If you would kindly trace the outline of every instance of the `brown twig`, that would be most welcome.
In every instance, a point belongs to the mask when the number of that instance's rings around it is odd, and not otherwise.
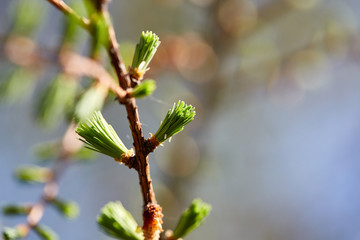
[[[138,166],[138,172],[141,190],[144,204],[143,217],[143,229],[145,240],[158,240],[162,231],[162,218],[163,216],[161,207],[157,204],[150,174],[149,161],[148,156],[149,152],[147,150],[144,137],[143,136],[142,126],[138,112],[138,109],[135,98],[131,98],[126,101],[121,103],[125,105],[132,134],[134,142],[133,143],[135,150],[135,154]],[[120,86],[126,89],[135,85],[130,77],[127,73],[125,66],[121,58],[118,48],[119,45],[116,38],[115,32],[109,17],[107,1],[98,1],[102,3],[101,12],[106,22],[108,31],[109,39],[108,52],[113,66],[117,74]]]

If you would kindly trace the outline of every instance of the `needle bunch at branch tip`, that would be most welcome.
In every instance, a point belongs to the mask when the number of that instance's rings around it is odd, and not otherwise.
[[[161,42],[160,41],[158,36],[154,33],[150,31],[145,31],[147,32],[142,32],[139,43],[136,46],[136,47],[131,68],[130,69],[130,75],[135,78],[140,80],[149,68],[148,67],[149,64],[156,52]]]

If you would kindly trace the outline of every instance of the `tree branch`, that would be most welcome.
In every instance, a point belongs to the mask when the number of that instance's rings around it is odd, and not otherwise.
[[[145,141],[139,116],[135,98],[131,98],[124,102],[119,102],[125,105],[132,134],[138,168],[138,173],[144,206],[143,213],[143,229],[145,240],[158,240],[162,231],[162,218],[163,216],[161,207],[157,204],[150,175],[150,171],[148,155],[149,153],[146,148]],[[108,52],[110,56],[112,64],[117,74],[120,86],[125,89],[132,87],[136,85],[127,73],[125,66],[118,51],[119,45],[117,41],[114,29],[112,25],[108,11],[107,1],[99,0],[97,1],[102,3],[101,12],[102,13],[107,25],[109,39]]]
[[[156,203],[155,195],[153,191],[152,182],[150,175],[150,170],[149,166],[148,155],[145,146],[145,141],[143,135],[142,126],[138,112],[138,108],[136,104],[136,100],[133,98],[121,103],[123,103],[126,109],[134,143],[135,153],[139,168],[138,174],[144,202],[144,206],[150,203]],[[106,2],[103,2],[102,13],[106,21],[109,37],[108,53],[109,53],[113,66],[117,74],[119,80],[119,84],[125,89],[131,87],[131,80],[129,76],[126,71],[125,65],[122,60],[122,59],[118,50],[119,45],[116,38],[115,32],[110,19]]]
[[[127,99],[119,99],[120,103],[125,105],[132,134],[135,151],[135,155],[137,163],[140,186],[143,198],[144,207],[143,216],[144,223],[143,228],[145,240],[152,240],[159,239],[159,235],[162,230],[162,216],[161,207],[157,204],[151,180],[148,156],[149,152],[146,147],[145,140],[143,136],[142,126],[138,112],[138,109],[135,98],[131,98]],[[97,9],[106,21],[108,38],[109,42],[105,46],[109,55],[117,76],[121,88],[125,90],[136,85],[136,80],[132,81],[127,72],[119,51],[119,46],[113,26],[111,22],[108,10],[108,0],[94,0],[97,4]],[[70,15],[77,19],[79,24],[93,34],[90,27],[91,22],[77,15],[74,10],[73,10],[62,1],[58,0],[47,0],[65,14]]]
[[[59,60],[63,68],[65,73],[72,75],[79,76],[88,76],[93,78],[116,94],[120,101],[124,101],[127,97],[128,93],[127,91],[119,87],[114,81],[111,75],[104,69],[102,65],[95,61],[91,59],[77,54],[69,51],[62,51]]]

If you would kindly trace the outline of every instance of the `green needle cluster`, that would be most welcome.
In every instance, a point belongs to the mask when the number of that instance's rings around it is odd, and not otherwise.
[[[33,229],[40,239],[45,240],[58,240],[59,238],[55,232],[50,228],[48,226],[42,225],[36,225]]]
[[[170,109],[161,124],[158,130],[154,135],[156,139],[159,143],[161,143],[183,130],[185,125],[189,123],[194,119],[195,115],[196,114],[195,109],[192,105],[188,105],[186,104],[182,101],[178,101],[178,103],[173,105],[172,109]]]
[[[52,173],[50,169],[45,167],[33,166],[21,166],[16,169],[15,173],[15,177],[20,181],[28,183],[43,183],[47,181],[52,175]]]
[[[57,199],[52,200],[51,203],[62,215],[69,219],[73,219],[77,217],[79,213],[79,209],[77,204],[76,203],[72,201],[68,201],[62,200],[57,198]]]
[[[7,205],[3,206],[2,211],[4,215],[24,215],[28,214],[31,208],[30,206],[18,205],[10,204],[12,205]]]
[[[192,203],[188,209],[183,213],[174,231],[174,235],[175,239],[182,238],[189,233],[200,226],[203,222],[204,220],[209,214],[211,210],[211,206],[200,199],[194,199]]]
[[[70,77],[66,75],[62,74],[58,74],[52,82],[48,86],[40,97],[40,101],[38,102],[37,117],[40,122],[46,126],[52,126],[60,121],[58,120],[69,111],[73,105],[75,98],[77,90],[78,85],[76,81]]]
[[[33,34],[36,29],[41,25],[41,22],[46,11],[43,4],[39,1],[19,1],[19,2],[16,6],[14,13],[12,13],[12,16],[14,16],[13,21],[12,31],[20,35],[29,35]]]
[[[155,90],[156,88],[156,84],[154,80],[144,80],[143,82],[135,87],[131,93],[131,97],[140,98],[145,97],[152,94]]]
[[[19,239],[25,237],[24,233],[18,228],[16,228],[4,227],[2,235],[3,237],[3,239],[8,240]]]
[[[100,85],[95,85],[86,90],[82,95],[79,100],[76,104],[74,112],[74,116],[77,121],[84,121],[90,117],[93,113],[93,112],[101,109],[107,96],[108,92],[108,90]]]
[[[128,152],[128,150],[123,143],[114,130],[111,125],[108,124],[102,115],[100,111],[95,111],[90,120],[86,123],[82,122],[76,130],[76,133],[81,136],[80,140],[86,144],[86,147],[92,150],[109,156],[116,159],[121,159],[122,154]]]
[[[138,227],[138,225],[132,216],[123,206],[120,202],[110,202],[104,206],[101,211],[101,215],[98,216],[97,221],[100,227],[103,231],[109,235],[118,239],[135,240],[144,240],[143,232]]]
[[[132,69],[139,72],[143,74],[148,70],[148,66],[153,57],[157,50],[157,49],[161,42],[159,41],[159,37],[154,33],[150,31],[145,31],[147,32],[142,32],[142,34],[140,38],[140,41],[136,46],[132,64]]]
[[[27,69],[23,68],[15,68],[7,74],[0,77],[0,101],[11,103],[15,103],[23,100],[34,87],[36,82],[36,77],[37,77],[35,73]]]

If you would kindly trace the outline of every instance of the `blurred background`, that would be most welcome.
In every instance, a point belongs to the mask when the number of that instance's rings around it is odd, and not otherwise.
[[[149,76],[156,80],[158,87],[153,96],[138,101],[145,134],[156,132],[161,120],[172,104],[180,99],[197,107],[197,118],[184,131],[151,154],[151,171],[158,202],[163,206],[165,229],[173,228],[180,214],[194,198],[199,197],[213,206],[212,213],[204,225],[189,235],[186,239],[299,240],[360,240],[360,146],[360,65],[360,2],[356,0],[137,0],[128,1],[112,0],[110,9],[124,61],[129,63],[142,30],[151,30],[158,34],[162,42],[150,67]],[[34,147],[40,143],[60,139],[66,130],[66,119],[57,119],[57,127],[45,128],[36,121],[34,106],[41,91],[59,69],[53,59],[63,35],[64,16],[45,1],[27,0],[32,3],[21,15],[16,6],[24,0],[1,0],[0,19],[0,76],[1,96],[0,115],[0,203],[37,201],[42,190],[42,185],[26,186],[13,179],[13,171],[19,165],[37,163]],[[100,208],[109,201],[120,200],[136,219],[141,223],[141,196],[136,172],[115,163],[110,158],[99,155],[95,161],[73,165],[65,174],[60,183],[60,196],[77,202],[81,209],[79,218],[67,222],[49,207],[42,222],[52,227],[62,239],[108,239],[97,227],[95,220]],[[111,97],[102,112],[128,146],[132,144],[125,112]],[[75,50],[84,55],[88,54],[89,39],[87,32],[79,30]],[[35,15],[40,19],[36,28],[16,24],[18,16]],[[0,227],[16,225],[25,219],[0,216]],[[16,70],[22,74],[19,81],[9,84],[9,73]],[[41,57],[28,59],[35,51],[41,51]],[[29,239],[37,239],[36,235],[30,235]],[[14,36],[22,37],[9,41]]]

